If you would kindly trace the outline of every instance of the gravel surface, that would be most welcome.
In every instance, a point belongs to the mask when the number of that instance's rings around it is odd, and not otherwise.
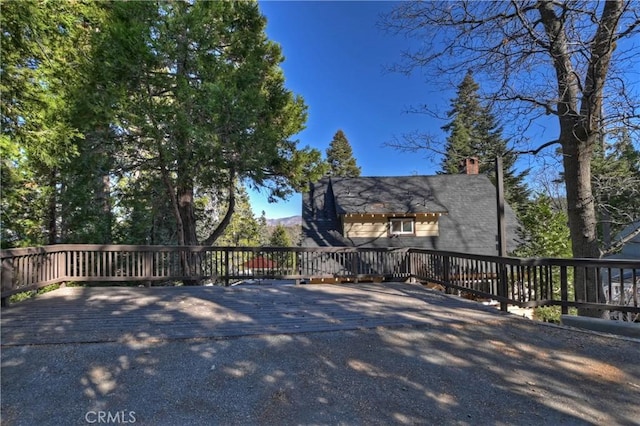
[[[133,339],[117,342],[3,346],[1,355],[2,425],[75,425],[98,424],[176,425],[388,425],[392,424],[497,425],[636,425],[640,417],[640,340],[618,338],[553,326],[481,308],[472,302],[458,308],[459,319],[468,316],[472,321],[447,320],[436,323],[335,331],[286,333],[195,339]]]
[[[493,424],[533,425],[548,424],[637,424],[640,414],[640,343],[543,326],[522,319],[503,327],[480,325],[436,332],[418,327],[284,335],[251,336],[219,340],[173,341],[136,344],[111,343],[9,347],[2,350],[2,425],[68,425],[97,423],[99,413],[125,423],[148,425],[272,424]]]

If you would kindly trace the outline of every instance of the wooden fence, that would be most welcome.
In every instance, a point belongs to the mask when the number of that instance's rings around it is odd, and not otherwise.
[[[2,291],[0,296],[4,304],[9,296],[55,283],[67,282],[108,283],[142,282],[149,286],[154,282],[195,284],[210,282],[226,285],[238,280],[261,279],[286,279],[310,282],[324,282],[374,280],[405,280],[412,279],[440,284],[453,291],[464,291],[500,301],[504,310],[510,304],[526,307],[561,305],[564,314],[571,307],[587,307],[618,312],[622,315],[640,314],[640,261],[587,259],[526,259],[477,255],[416,249],[330,248],[218,247],[106,245],[63,245],[0,251],[2,266]],[[586,300],[578,300],[575,296],[577,286],[585,286],[588,276],[598,281],[598,295],[587,295]]]
[[[262,279],[325,280],[358,280],[374,276],[384,278],[405,279],[409,278],[408,266],[402,263],[406,260],[407,249],[393,249],[303,248],[161,246],[107,245],[69,245],[64,244],[34,248],[0,250],[2,265],[2,298],[21,292],[36,289],[50,284],[64,282],[143,282],[149,285],[153,282],[185,281],[190,283],[210,281],[227,285],[234,280]]]
[[[487,256],[425,250],[410,250],[411,276],[421,280],[438,283],[448,288],[473,293],[481,297],[489,297],[500,302],[504,311],[508,303],[522,307],[561,306],[563,314],[567,314],[570,307],[599,309],[612,312],[612,316],[625,317],[632,320],[640,311],[640,260],[568,259],[538,258],[527,259],[507,257]],[[597,294],[589,294],[588,279],[597,281]],[[576,298],[577,293],[585,294],[584,300]],[[595,300],[599,303],[590,302]]]

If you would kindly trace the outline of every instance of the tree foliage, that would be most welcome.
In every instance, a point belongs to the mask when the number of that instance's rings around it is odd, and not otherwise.
[[[0,16],[2,31],[2,66],[0,70],[1,111],[2,185],[2,246],[54,243],[59,239],[59,224],[58,209],[61,175],[78,153],[82,135],[74,122],[74,106],[78,98],[77,88],[85,79],[84,71],[93,30],[101,19],[98,6],[90,2],[80,2],[73,4],[66,2],[40,2],[27,0],[19,2],[4,2]]]
[[[622,128],[615,134],[611,134],[600,144],[594,148],[592,183],[598,212],[603,249],[606,253],[620,248],[611,245],[613,237],[617,234],[628,224],[637,221],[640,217],[640,152],[634,147],[630,133],[626,128]]]
[[[222,235],[245,200],[236,200],[239,183],[268,191],[271,201],[287,197],[323,172],[320,151],[299,146],[293,136],[305,127],[306,109],[303,99],[285,88],[280,47],[265,37],[265,21],[255,2],[24,2],[3,3],[2,130],[3,184],[2,219],[3,245],[44,243],[48,241],[212,244]],[[226,208],[215,221],[205,216],[202,206],[211,200]]]
[[[523,257],[539,257],[568,258],[572,257],[571,242],[569,236],[569,230],[567,226],[568,218],[565,211],[555,209],[553,201],[548,195],[538,193],[520,217],[523,226],[518,230],[519,245],[512,255]]]
[[[298,150],[290,137],[302,130],[306,115],[306,108],[302,100],[284,87],[284,78],[279,65],[283,59],[278,46],[267,39],[264,33],[265,22],[255,3],[235,2],[196,2],[191,3],[158,3],[151,6],[125,3],[113,5],[121,25],[115,26],[106,56],[121,56],[122,50],[128,48],[138,66],[128,70],[132,75],[126,81],[129,97],[127,107],[118,112],[117,119],[132,158],[141,166],[154,171],[160,175],[172,205],[177,228],[178,242],[182,244],[210,244],[218,238],[230,222],[235,206],[235,182],[246,180],[256,187],[267,187],[273,199],[286,197],[295,189],[301,189],[299,174],[313,173],[314,161],[319,159],[319,154],[309,149]],[[195,188],[226,188],[228,210],[215,230],[199,241],[196,230]],[[108,81],[113,82],[122,69],[115,59]]]
[[[290,238],[286,228],[282,224],[278,224],[274,229],[271,236],[269,241],[269,245],[275,247],[292,247],[292,242]]]
[[[329,175],[337,177],[359,177],[361,173],[361,168],[357,165],[356,160],[353,156],[352,148],[346,136],[342,130],[338,130],[335,134],[326,151],[326,160],[329,166]]]
[[[478,94],[479,86],[473,78],[472,74],[469,70],[457,89],[457,96],[450,103],[451,108],[447,114],[450,121],[441,128],[448,133],[444,155],[441,164],[442,173],[451,174],[460,173],[460,163],[465,159],[471,157],[478,157],[483,168],[490,162],[490,158],[480,151],[480,140],[488,135],[480,134],[488,126],[482,126],[485,111],[480,102]]]
[[[549,258],[570,258],[572,254],[570,235],[567,225],[568,219],[565,209],[557,209],[554,200],[546,194],[537,194],[529,204],[527,209],[519,216],[522,226],[518,232],[519,246],[511,255],[528,258],[542,257]],[[560,323],[561,311],[559,306],[534,308],[534,316],[540,320]],[[556,269],[552,273],[552,280],[557,283],[561,280],[560,271]],[[561,298],[561,286],[554,286],[553,291],[554,295],[557,299]],[[570,299],[574,297],[573,287],[569,286],[568,290]],[[573,271],[569,270],[567,279],[571,281],[574,276]]]
[[[502,136],[502,129],[488,106],[482,105],[479,94],[479,86],[473,78],[471,71],[467,71],[466,75],[458,87],[456,96],[451,102],[451,108],[447,115],[450,121],[441,128],[448,133],[443,159],[441,163],[441,173],[450,174],[460,173],[460,164],[467,158],[474,157],[480,161],[479,172],[488,175],[495,184],[495,158],[500,155],[503,159],[505,196],[506,201],[517,211],[522,211],[526,206],[530,192],[524,181],[528,171],[517,173],[514,168],[517,155],[507,149],[507,142]]]

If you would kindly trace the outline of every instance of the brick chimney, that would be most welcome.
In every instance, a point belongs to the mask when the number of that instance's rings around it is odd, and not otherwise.
[[[479,174],[479,161],[477,157],[469,157],[460,162],[460,173],[470,175],[475,175]]]

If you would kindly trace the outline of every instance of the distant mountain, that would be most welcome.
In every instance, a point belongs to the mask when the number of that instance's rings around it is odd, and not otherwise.
[[[286,227],[301,225],[301,217],[302,216],[298,215],[297,216],[293,216],[289,217],[273,219],[267,219],[267,225],[269,226],[273,226],[282,225]]]

